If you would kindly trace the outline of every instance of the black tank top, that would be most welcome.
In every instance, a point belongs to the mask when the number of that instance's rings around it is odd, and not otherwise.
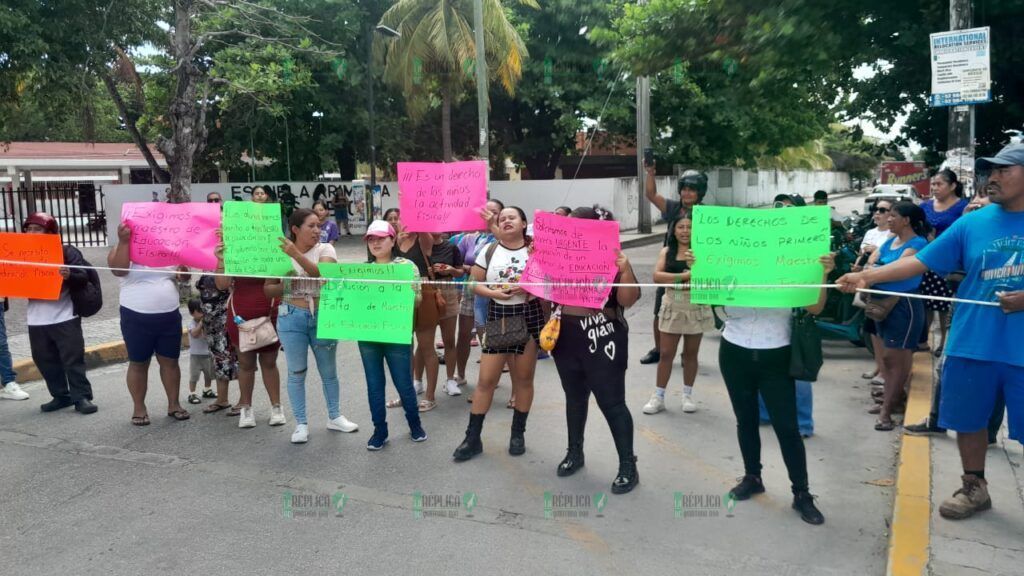
[[[399,247],[399,243],[397,241],[393,249],[393,255],[397,257],[402,257],[414,263],[417,267],[421,277],[428,277],[426,258],[423,253],[419,241],[418,236],[411,248],[407,251],[403,252]]]

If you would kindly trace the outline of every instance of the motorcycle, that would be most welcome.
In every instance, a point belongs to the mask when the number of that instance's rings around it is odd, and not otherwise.
[[[846,340],[859,347],[866,347],[868,352],[874,354],[871,338],[864,330],[864,310],[853,305],[854,295],[843,293],[835,289],[829,289],[824,310],[816,319],[816,324],[823,340]],[[855,210],[852,216],[848,217],[833,229],[832,240],[832,248],[835,253],[836,268],[828,277],[829,283],[833,283],[842,275],[850,272],[858,257],[860,244],[871,223],[870,214],[861,215]]]

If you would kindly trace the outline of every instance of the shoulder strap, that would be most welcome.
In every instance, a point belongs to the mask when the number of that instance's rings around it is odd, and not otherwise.
[[[498,241],[495,239],[487,248],[485,252],[486,262],[487,266],[489,267],[492,258],[498,246]]]

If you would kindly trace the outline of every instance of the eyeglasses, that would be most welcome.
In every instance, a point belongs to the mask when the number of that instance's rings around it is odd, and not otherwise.
[[[220,203],[222,199],[218,198],[208,198],[207,201],[207,203]]]

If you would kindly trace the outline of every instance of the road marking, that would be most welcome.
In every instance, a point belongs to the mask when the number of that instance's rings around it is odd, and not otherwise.
[[[890,576],[919,576],[926,573],[929,557],[930,534],[931,483],[930,437],[917,437],[903,434],[900,448],[887,571]],[[912,381],[904,422],[918,422],[929,415],[931,401],[932,379],[931,353],[918,353],[914,358]]]

